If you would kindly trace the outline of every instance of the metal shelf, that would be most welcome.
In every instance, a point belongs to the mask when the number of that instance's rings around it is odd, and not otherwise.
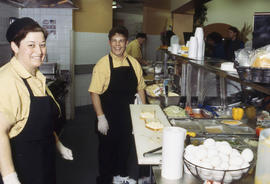
[[[201,64],[195,63],[196,61],[189,58],[181,57],[183,56],[174,55],[176,60],[179,62],[192,65],[194,67],[200,68],[206,70],[215,74],[221,77],[232,80],[241,84],[245,86],[247,86],[251,87],[256,90],[266,94],[270,95],[270,83],[269,86],[265,86],[258,84],[249,82],[245,82],[240,80],[238,75],[237,74],[229,73],[218,68],[214,66],[210,65],[211,63],[224,62],[224,60],[217,60],[209,58],[204,60],[204,64]]]

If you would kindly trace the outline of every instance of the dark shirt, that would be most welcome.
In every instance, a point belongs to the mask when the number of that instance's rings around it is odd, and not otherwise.
[[[226,58],[228,60],[234,60],[235,58],[235,54],[233,53],[239,49],[245,48],[244,47],[244,43],[240,40],[227,40],[225,44],[225,48]]]
[[[215,45],[213,51],[213,58],[225,59],[225,52],[224,48],[223,43],[219,43]]]

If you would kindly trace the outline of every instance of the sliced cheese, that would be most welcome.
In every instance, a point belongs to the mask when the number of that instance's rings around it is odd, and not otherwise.
[[[140,118],[143,119],[155,119],[155,111],[154,110],[152,111],[142,111],[140,114]]]
[[[146,128],[150,128],[149,129],[157,131],[163,129],[164,125],[160,123],[161,122],[157,119],[146,119],[145,122],[146,122],[145,124]]]

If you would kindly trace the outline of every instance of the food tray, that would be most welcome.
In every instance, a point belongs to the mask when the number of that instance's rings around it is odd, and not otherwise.
[[[163,111],[167,118],[170,120],[174,119],[175,120],[189,120],[190,118],[190,117],[186,111],[185,112],[185,116],[181,117],[180,116],[176,116],[168,115],[165,111],[164,109],[166,108],[163,108]]]
[[[255,130],[247,126],[233,126],[235,127],[230,127],[231,130],[233,134],[238,135],[254,135],[256,134]]]
[[[223,126],[221,125],[216,125],[212,126],[205,126],[204,128],[204,132],[207,134],[222,134],[226,133],[226,132]]]
[[[203,129],[198,122],[189,120],[189,119],[185,120],[174,120],[175,126],[180,127],[186,129],[190,132],[196,132],[198,135],[198,133],[202,133],[203,131]]]

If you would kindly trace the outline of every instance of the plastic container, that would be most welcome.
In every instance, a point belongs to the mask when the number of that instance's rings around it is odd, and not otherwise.
[[[171,46],[175,44],[179,45],[179,37],[177,35],[173,35],[170,39],[170,42]]]
[[[269,158],[270,152],[270,128],[268,128],[263,130],[262,130],[260,134],[259,141],[257,157],[256,171],[255,176],[255,184],[263,184],[270,183],[270,166],[269,168],[270,162],[270,156]]]

